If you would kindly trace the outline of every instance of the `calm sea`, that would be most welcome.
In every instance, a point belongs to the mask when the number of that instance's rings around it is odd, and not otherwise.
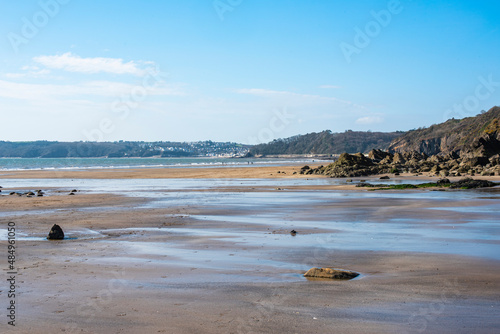
[[[168,167],[181,166],[186,167],[193,166],[221,166],[230,165],[237,166],[260,165],[276,165],[292,163],[308,163],[316,161],[312,159],[287,159],[223,158],[195,157],[197,158],[0,158],[0,170],[28,170],[55,169],[90,169],[113,168],[139,168]]]

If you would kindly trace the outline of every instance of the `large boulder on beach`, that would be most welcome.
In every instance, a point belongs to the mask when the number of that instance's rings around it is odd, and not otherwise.
[[[343,153],[335,162],[323,168],[321,171],[322,174],[333,177],[349,177],[366,176],[370,175],[377,174],[379,170],[378,166],[374,164],[372,160],[360,153],[354,154]]]
[[[339,269],[327,268],[312,268],[303,275],[306,277],[320,278],[339,279],[346,279],[346,280],[355,278],[360,274],[352,271]]]
[[[470,178],[465,178],[453,183],[450,187],[450,188],[455,189],[471,189],[487,187],[493,187],[498,185],[498,183],[493,182],[485,180],[477,180]]]
[[[64,239],[64,233],[62,229],[59,225],[55,224],[54,224],[49,233],[47,237],[47,239],[52,240],[60,240]]]

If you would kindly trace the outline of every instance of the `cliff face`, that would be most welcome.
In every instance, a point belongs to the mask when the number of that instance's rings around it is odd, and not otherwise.
[[[500,107],[494,107],[488,111],[474,117],[465,118],[460,120],[451,119],[443,123],[434,125],[428,128],[410,131],[400,137],[393,140],[389,146],[388,151],[392,153],[400,152],[398,153],[416,151],[430,155],[446,155],[452,153],[457,153],[464,157],[491,156],[500,153]]]

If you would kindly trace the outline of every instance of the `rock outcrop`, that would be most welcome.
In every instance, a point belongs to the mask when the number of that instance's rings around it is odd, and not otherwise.
[[[432,175],[443,177],[454,176],[472,176],[476,175],[489,176],[500,176],[500,145],[497,149],[492,138],[487,145],[480,141],[476,143],[483,143],[475,146],[471,146],[471,150],[459,155],[454,151],[445,155],[438,155],[428,156],[424,153],[416,152],[406,152],[393,154],[388,152],[372,151],[366,157],[360,153],[352,155],[345,153],[340,156],[338,160],[329,165],[316,168],[309,168],[301,170],[300,174],[320,174],[336,178],[345,177],[351,177],[375,175],[380,174],[398,174],[402,172],[417,174],[420,173],[429,173]]]

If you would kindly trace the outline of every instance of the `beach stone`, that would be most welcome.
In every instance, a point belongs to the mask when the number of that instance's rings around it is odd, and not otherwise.
[[[352,279],[360,275],[358,273],[351,271],[339,269],[327,268],[310,268],[304,275],[304,277],[328,278],[331,279],[343,279],[347,280]]]
[[[451,183],[449,179],[445,178],[441,179],[440,178],[437,182],[437,185],[444,185],[449,184]]]
[[[312,169],[307,165],[303,166],[300,170],[300,174],[305,174],[308,170]]]
[[[391,178],[388,176],[383,176],[378,179],[384,180],[387,180]]]
[[[64,239],[64,233],[62,229],[59,225],[55,224],[54,224],[49,233],[47,237],[47,239],[52,240],[59,240]]]
[[[466,189],[471,189],[487,187],[493,187],[498,185],[497,183],[485,180],[475,180],[471,178],[464,178],[454,183],[449,187],[453,189],[459,188]]]
[[[293,236],[295,236],[297,233],[297,231],[293,230],[289,233]]]

